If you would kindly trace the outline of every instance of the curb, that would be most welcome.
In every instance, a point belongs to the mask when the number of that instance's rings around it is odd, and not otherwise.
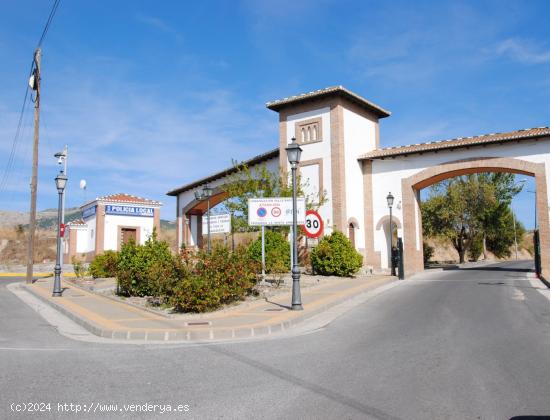
[[[397,280],[392,279],[374,287],[365,290],[357,294],[340,298],[320,306],[309,312],[279,323],[262,325],[254,327],[241,327],[218,329],[211,328],[198,330],[166,331],[138,331],[105,329],[88,320],[73,313],[64,307],[34,291],[31,287],[24,284],[19,286],[35,297],[60,312],[91,333],[101,338],[134,341],[134,340],[147,341],[153,343],[157,342],[171,343],[178,342],[199,343],[253,338],[261,336],[265,337],[284,332],[297,325],[327,310],[351,300],[359,300],[376,290],[389,284],[397,282]]]

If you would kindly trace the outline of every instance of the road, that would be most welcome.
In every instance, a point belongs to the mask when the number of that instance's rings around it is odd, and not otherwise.
[[[255,342],[192,346],[188,345],[144,346],[79,342],[61,336],[37,314],[5,288],[9,280],[2,279],[0,289],[0,418],[113,418],[279,419],[509,419],[519,416],[550,416],[550,301],[526,277],[530,262],[495,264],[474,269],[433,272],[405,281],[346,313],[321,330],[300,336]],[[10,403],[51,402],[50,411],[39,413],[13,413]],[[59,403],[92,406],[96,413],[76,413]],[[141,405],[133,409],[152,410],[146,403],[157,404],[156,412],[129,412],[130,404]],[[182,404],[180,413],[159,413],[169,403],[173,408]],[[117,404],[115,413],[98,412],[104,407],[97,404]]]

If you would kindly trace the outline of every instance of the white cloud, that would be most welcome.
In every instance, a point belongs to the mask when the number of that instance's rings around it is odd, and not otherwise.
[[[509,38],[496,45],[496,53],[501,56],[506,56],[514,60],[527,64],[540,64],[550,62],[550,49],[545,49],[539,45],[527,40],[516,38]]]

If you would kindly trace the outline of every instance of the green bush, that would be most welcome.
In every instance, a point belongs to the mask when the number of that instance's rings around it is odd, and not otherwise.
[[[178,258],[173,256],[170,251],[169,245],[165,242],[158,241],[155,233],[142,245],[136,245],[134,241],[130,241],[123,246],[119,254],[116,273],[118,285],[119,294],[130,296],[165,296],[174,286],[181,274],[181,265]]]
[[[290,265],[290,244],[286,239],[282,233],[266,229],[265,232],[265,251],[266,273],[271,273],[280,272],[281,267],[287,267],[286,272],[288,272]],[[260,266],[261,270],[261,235],[259,238],[250,244],[248,252],[252,260],[256,261]]]
[[[118,252],[109,250],[102,254],[96,255],[92,261],[89,266],[89,272],[92,277],[97,278],[115,277],[117,273],[118,256]]]
[[[362,266],[363,258],[354,248],[348,238],[344,236],[341,232],[335,231],[330,236],[325,236],[311,252],[311,260],[313,271],[317,274],[325,275],[350,276],[356,273]]]
[[[250,256],[245,248],[239,248],[231,253],[228,248],[220,246],[214,248],[211,254],[201,252],[193,257],[184,257],[182,269],[180,270],[181,278],[169,292],[167,301],[176,311],[191,312],[202,312],[214,310],[221,305],[241,300],[252,292],[257,280],[258,265]]]
[[[477,234],[473,239],[469,247],[468,252],[469,257],[471,261],[477,261],[483,252],[483,235],[481,234]]]

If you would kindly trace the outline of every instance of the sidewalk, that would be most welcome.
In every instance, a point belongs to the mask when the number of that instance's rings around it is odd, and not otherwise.
[[[106,338],[158,342],[169,342],[180,341],[197,342],[238,339],[268,335],[282,332],[303,321],[323,312],[332,307],[377,288],[396,281],[394,277],[384,276],[370,276],[354,279],[340,279],[317,286],[302,289],[303,311],[289,311],[291,298],[290,293],[250,302],[221,311],[199,315],[195,314],[183,314],[169,317],[132,306],[116,300],[90,292],[66,282],[62,283],[63,297],[52,298],[53,278],[38,279],[33,285],[21,284],[20,287],[64,314],[95,335]]]

